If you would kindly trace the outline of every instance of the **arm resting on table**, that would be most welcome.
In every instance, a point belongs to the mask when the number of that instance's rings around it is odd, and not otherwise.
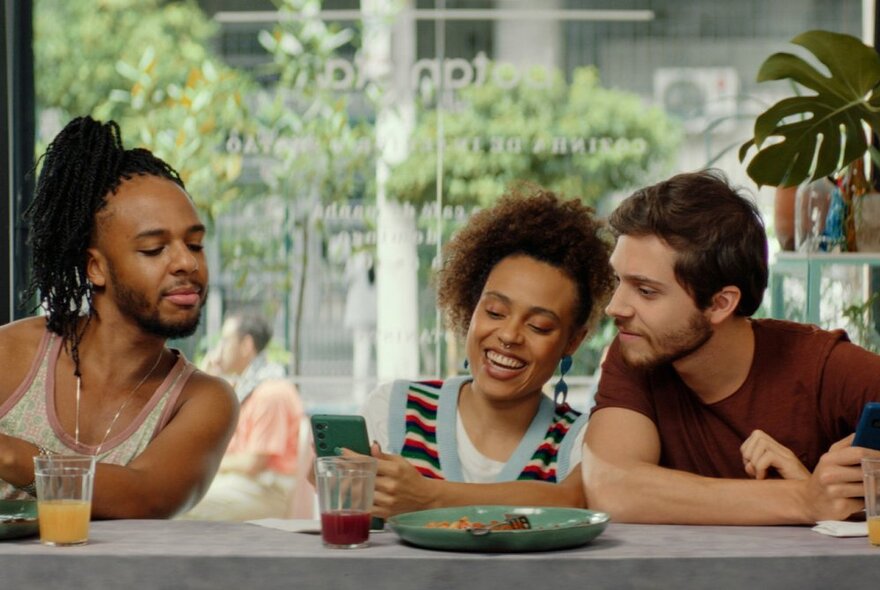
[[[588,505],[592,508],[609,512],[616,522],[695,524],[757,525],[778,524],[808,524],[827,519],[844,519],[862,508],[862,488],[858,460],[867,451],[847,446],[848,438],[838,442],[823,456],[813,473],[806,480],[762,480],[710,478],[659,466],[660,444],[658,433],[652,421],[636,411],[611,407],[597,411],[592,417],[586,434],[582,470]]]
[[[575,466],[565,480],[559,483],[528,481],[517,481],[497,483],[464,483],[433,479],[424,477],[403,457],[384,453],[374,444],[371,454],[378,459],[378,470],[375,489],[373,514],[383,518],[400,513],[442,507],[487,504],[503,505],[584,507],[584,495],[579,466]],[[344,450],[345,454],[356,455],[352,451]]]
[[[168,424],[150,443],[144,451],[125,466],[99,464],[96,469],[93,514],[95,518],[167,518],[183,512],[196,504],[208,489],[219,466],[237,423],[238,405],[234,392],[224,381],[197,371],[187,383],[175,412]]]
[[[239,405],[230,387],[220,380],[197,372],[191,377],[167,426],[152,440],[144,451],[125,466],[102,463],[96,464],[92,508],[93,518],[168,518],[191,507],[204,495],[216,472],[235,427]],[[27,441],[0,433],[0,478],[20,487],[34,480],[33,457],[39,453],[39,448]]]

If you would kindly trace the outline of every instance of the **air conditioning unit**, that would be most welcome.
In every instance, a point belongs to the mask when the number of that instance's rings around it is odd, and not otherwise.
[[[726,67],[708,68],[659,68],[654,71],[654,93],[656,104],[681,121],[686,132],[691,134],[712,133],[727,133],[733,131],[736,125],[735,116],[737,112],[737,96],[739,92],[739,84],[737,72],[734,68]]]

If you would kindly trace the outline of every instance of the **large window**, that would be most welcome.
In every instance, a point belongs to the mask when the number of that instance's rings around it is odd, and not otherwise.
[[[281,0],[277,2],[118,0],[109,4],[34,0],[38,149],[72,116],[87,113],[119,121],[129,143],[142,143],[180,169],[211,230],[212,297],[199,334],[181,345],[195,359],[217,338],[223,312],[245,306],[258,308],[275,319],[276,337],[273,353],[285,357],[311,409],[351,409],[379,379],[446,375],[459,371],[464,354],[436,311],[431,276],[443,244],[476,208],[488,206],[513,182],[527,179],[584,199],[605,213],[628,191],[680,170],[716,165],[741,184],[752,186],[736,157],[736,147],[749,137],[754,116],[783,89],[753,83],[758,64],[798,33],[816,27],[861,35],[861,0],[787,0],[778,2],[709,0],[547,1]],[[585,391],[610,331],[601,329],[577,356],[573,382]]]

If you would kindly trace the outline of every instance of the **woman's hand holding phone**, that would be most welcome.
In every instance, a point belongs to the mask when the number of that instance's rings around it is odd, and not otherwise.
[[[396,514],[434,508],[441,481],[423,477],[415,467],[400,455],[385,454],[377,443],[372,443],[370,454],[378,461],[378,466],[373,503],[373,515],[385,518]],[[344,449],[343,455],[355,456],[357,453]]]

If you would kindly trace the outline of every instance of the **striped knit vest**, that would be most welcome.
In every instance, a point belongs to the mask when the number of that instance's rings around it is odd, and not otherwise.
[[[408,390],[404,415],[405,421],[405,433],[401,453],[423,476],[438,479],[445,479],[442,473],[437,443],[437,426],[438,402],[443,382],[439,381],[410,382]],[[536,480],[554,483],[557,481],[557,455],[562,441],[580,414],[566,404],[557,407],[546,434],[517,478],[519,480]]]

